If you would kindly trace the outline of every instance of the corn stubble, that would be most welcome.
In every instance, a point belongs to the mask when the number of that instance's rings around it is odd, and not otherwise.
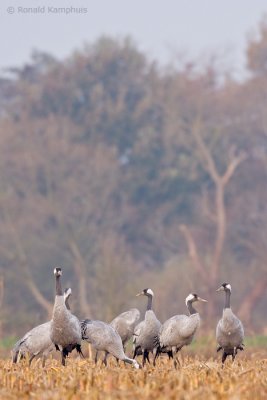
[[[220,399],[267,399],[267,359],[254,358],[252,354],[249,358],[243,357],[233,363],[227,361],[223,369],[218,361],[213,359],[208,360],[200,357],[185,357],[180,367],[175,371],[172,363],[162,357],[155,368],[150,365],[141,370],[134,370],[130,366],[121,364],[117,366],[116,362],[109,360],[109,367],[96,366],[88,360],[69,359],[65,368],[60,365],[57,360],[48,360],[46,367],[42,368],[40,360],[29,368],[25,361],[13,366],[10,360],[0,360],[0,399],[7,399],[72,399],[135,399],[139,398],[146,399]]]

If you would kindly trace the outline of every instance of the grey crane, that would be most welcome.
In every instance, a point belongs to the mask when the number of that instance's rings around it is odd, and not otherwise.
[[[42,356],[42,365],[44,368],[46,359],[49,354],[55,350],[55,347],[50,338],[51,321],[42,324],[35,327],[26,333],[15,345],[12,351],[13,357],[13,363],[16,363],[18,361],[18,357],[24,358],[28,353],[29,357],[29,364],[30,366],[33,359],[38,356]],[[65,304],[69,306],[68,300],[71,295],[71,289],[67,288],[64,292],[64,296]]]
[[[223,349],[222,360],[223,365],[228,355],[232,355],[232,360],[234,360],[236,356],[238,350],[243,350],[244,348],[243,339],[244,341],[244,329],[242,323],[231,310],[230,302],[231,290],[231,285],[228,283],[223,283],[217,290],[217,292],[221,291],[225,291],[225,305],[223,311],[222,317],[219,321],[217,325],[216,332],[216,337],[218,344],[217,352]]]
[[[140,367],[137,361],[128,357],[125,355],[121,338],[119,335],[111,325],[101,321],[85,319],[86,320],[81,321],[82,339],[86,341],[91,344],[95,350],[100,351],[105,351],[105,357],[103,361],[107,366],[107,355],[110,354],[116,358],[125,362],[131,364],[137,369]],[[97,362],[97,359],[94,360]]]
[[[160,352],[167,352],[170,357],[174,358],[174,364],[177,368],[177,357],[174,356],[181,350],[183,346],[191,344],[195,334],[200,324],[200,317],[198,313],[193,306],[193,303],[197,301],[208,302],[195,294],[190,294],[186,297],[185,302],[189,312],[189,316],[185,315],[176,315],[165,321],[160,330],[159,339],[159,348],[158,346],[156,357],[158,356]]]
[[[82,355],[81,348],[81,340],[82,340],[80,323],[77,317],[70,312],[67,308],[65,304],[61,284],[61,278],[62,272],[61,268],[55,268],[54,272],[56,284],[56,293],[50,329],[50,337],[57,349],[60,349],[61,353],[61,362],[65,367],[65,360],[69,353],[74,349],[76,349],[78,353]]]
[[[148,297],[147,308],[144,321],[141,321],[136,327],[134,331],[134,340],[133,338],[134,351],[133,358],[140,354],[144,355],[143,356],[142,365],[145,365],[146,359],[149,363],[149,352],[152,352],[155,356],[158,345],[158,337],[161,325],[160,321],[157,318],[152,308],[152,302],[154,295],[153,291],[149,288],[145,288],[142,292],[137,294],[136,296],[144,295]],[[155,365],[156,356],[154,357],[153,365]]]
[[[134,308],[120,314],[111,321],[110,324],[120,336],[122,341],[124,351],[125,351],[125,347],[127,343],[131,338],[133,335],[135,326],[140,318],[140,312],[138,309]],[[96,350],[95,360],[97,361],[98,356],[98,352]],[[107,355],[106,354],[104,361],[105,363],[107,359]]]
[[[129,340],[130,340],[133,335],[135,327],[140,318],[140,312],[138,309],[134,308],[120,314],[110,322],[110,324],[117,332],[120,336],[123,344],[124,349],[126,344]]]
[[[133,337],[133,351],[134,357],[141,355],[143,355],[143,352],[140,345],[139,346],[139,342],[138,338],[140,335],[141,330],[142,330],[145,323],[145,320],[143,320],[137,324],[134,330]],[[144,352],[145,361],[146,359],[150,364],[149,353],[146,349]]]

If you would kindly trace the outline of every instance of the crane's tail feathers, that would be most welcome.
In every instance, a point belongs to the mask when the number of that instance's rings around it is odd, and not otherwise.
[[[13,357],[12,356],[13,363],[17,363],[19,355],[20,355],[20,358],[24,358],[24,355],[22,351],[21,353],[21,346],[26,342],[26,338],[22,338],[24,339],[20,339],[15,345],[12,351]]]
[[[159,347],[160,345],[159,337],[157,336],[156,335],[153,339],[153,343],[154,347]]]
[[[64,357],[67,357],[75,348],[80,355],[81,353],[83,357],[84,357],[81,350],[81,345],[76,343],[77,344],[70,344],[63,348],[62,353]]]
[[[13,356],[12,359],[13,363],[17,363],[19,354],[19,350],[15,350],[17,351],[13,352]]]
[[[81,321],[80,322],[82,337],[83,340],[88,340],[88,337],[86,335],[87,325],[93,322],[91,321],[93,320],[87,319]]]

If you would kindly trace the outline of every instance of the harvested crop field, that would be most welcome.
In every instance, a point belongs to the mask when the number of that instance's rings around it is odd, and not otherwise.
[[[122,364],[118,365],[111,358],[107,368],[100,365],[95,367],[93,361],[77,359],[69,359],[66,367],[62,367],[56,359],[47,360],[47,365],[43,369],[40,361],[35,362],[31,367],[24,361],[14,366],[10,360],[0,360],[0,399],[7,399],[107,399],[234,399],[267,399],[267,358],[260,351],[248,355],[242,354],[233,364],[229,358],[222,369],[219,358],[209,358],[198,356],[185,356],[179,368],[175,370],[172,362],[163,357],[158,362],[156,367],[149,365],[140,370],[135,370],[131,366]]]

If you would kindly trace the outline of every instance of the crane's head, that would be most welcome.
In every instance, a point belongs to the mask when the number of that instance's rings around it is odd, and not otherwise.
[[[72,292],[71,288],[66,288],[64,291],[64,300],[68,299],[72,294]]]
[[[136,296],[140,296],[143,295],[149,297],[153,297],[154,295],[153,291],[151,290],[153,289],[147,288],[145,289],[141,292],[136,295]]]
[[[231,293],[231,285],[228,283],[224,283],[215,291],[220,292],[218,291],[223,291],[227,292],[227,291]]]
[[[208,301],[200,297],[196,294],[192,294],[192,293],[188,295],[185,300],[186,305],[188,305],[188,303],[192,303],[197,301],[206,302]]]
[[[58,267],[57,267],[55,268],[54,269],[54,275],[57,277],[62,275],[62,269]]]

